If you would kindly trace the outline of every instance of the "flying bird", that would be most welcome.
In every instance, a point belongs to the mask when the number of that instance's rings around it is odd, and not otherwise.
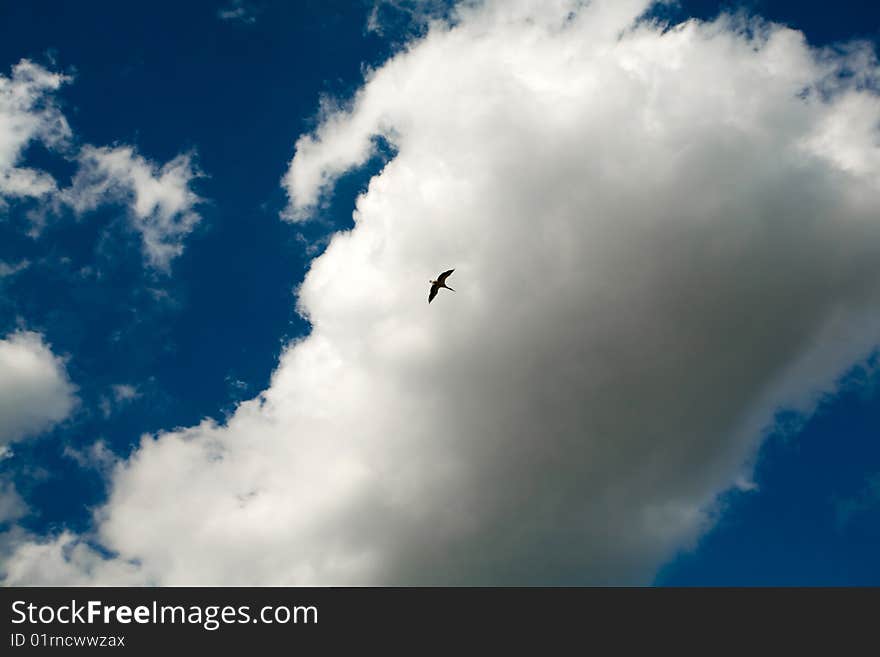
[[[437,294],[439,289],[442,288],[448,289],[454,292],[455,290],[446,285],[447,278],[453,273],[454,269],[451,269],[439,275],[437,280],[430,280],[431,286],[428,301],[429,304]]]

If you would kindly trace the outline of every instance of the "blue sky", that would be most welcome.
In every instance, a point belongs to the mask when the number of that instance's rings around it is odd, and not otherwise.
[[[347,95],[360,78],[361,63],[379,61],[388,46],[363,33],[367,8],[349,3],[300,3],[269,7],[258,25],[218,19],[219,3],[167,4],[163,10],[99,2],[87,10],[71,5],[46,7],[31,3],[5,5],[5,26],[26,25],[28,29],[7,30],[2,46],[5,69],[25,57],[76,75],[62,99],[80,140],[97,144],[134,143],[144,155],[164,162],[183,150],[196,150],[199,166],[210,175],[198,181],[198,193],[209,200],[200,210],[206,219],[190,238],[201,246],[188,249],[169,278],[142,268],[138,242],[116,235],[109,255],[102,246],[103,231],[118,208],[109,209],[98,221],[54,226],[37,242],[26,237],[12,216],[3,225],[3,259],[47,261],[4,285],[3,333],[13,330],[20,315],[47,334],[58,353],[76,354],[69,367],[84,403],[73,425],[61,427],[28,459],[52,469],[53,476],[39,483],[19,478],[19,490],[30,493],[42,509],[35,528],[88,522],[87,506],[103,497],[101,478],[72,467],[58,452],[58,442],[89,445],[98,434],[124,453],[143,432],[193,424],[205,416],[220,417],[236,400],[265,388],[283,342],[308,330],[293,308],[293,289],[301,280],[309,258],[295,231],[276,219],[286,201],[278,182],[293,151],[290,136],[310,128],[319,93]],[[110,419],[102,417],[98,403],[110,385],[135,384],[144,395]],[[102,269],[104,281],[78,280],[74,273],[85,265]],[[60,176],[71,173],[60,158],[48,158],[46,165]],[[150,289],[168,294],[157,302]]]
[[[58,3],[0,3],[0,74],[7,75],[22,58],[71,77],[54,96],[73,133],[65,152],[55,152],[36,142],[28,146],[22,161],[53,176],[61,188],[72,184],[78,168],[73,154],[86,143],[99,147],[132,146],[141,157],[160,165],[188,153],[199,175],[190,180],[200,218],[167,270],[146,265],[141,238],[126,219],[125,203],[111,201],[79,216],[69,207],[51,209],[38,236],[33,235],[35,200],[12,201],[0,216],[0,263],[28,265],[0,280],[0,338],[22,328],[40,333],[55,355],[62,356],[78,400],[75,410],[53,427],[14,444],[14,453],[0,462],[0,471],[30,510],[7,524],[38,540],[66,531],[87,536],[95,529],[94,511],[106,502],[112,479],[106,469],[82,465],[72,454],[87,455],[98,440],[121,459],[136,451],[142,435],[197,425],[206,417],[224,423],[240,403],[267,389],[285,345],[308,334],[311,326],[296,310],[296,292],[312,261],[335,231],[351,229],[354,198],[394,155],[381,147],[364,165],[342,175],[310,223],[290,223],[278,218],[290,202],[282,184],[298,137],[317,129],[320,98],[349,99],[363,83],[364,69],[380,67],[413,32],[400,8],[363,1],[314,2]],[[810,417],[787,428],[785,411],[749,463],[755,464],[750,484],[721,492],[713,509],[713,529],[672,551],[644,582],[660,585],[880,585],[880,400],[873,360],[854,365],[836,391],[826,395]],[[862,38],[880,46],[880,8],[864,2],[688,2],[656,12],[673,20],[714,18],[721,9],[740,8],[803,31],[813,47]],[[380,10],[385,28],[377,32],[366,29],[372,12]]]

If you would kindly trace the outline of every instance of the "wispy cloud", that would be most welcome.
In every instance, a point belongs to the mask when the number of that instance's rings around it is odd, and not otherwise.
[[[13,482],[5,479],[0,478],[0,525],[14,521],[22,517],[27,514],[29,509],[27,505],[18,493]]]
[[[219,19],[228,22],[236,22],[251,25],[256,22],[259,9],[252,3],[242,0],[231,0],[228,5],[219,9],[217,15]]]
[[[182,154],[161,166],[142,157],[131,146],[103,147],[84,146],[79,155],[79,168],[70,186],[58,195],[80,215],[107,203],[124,203],[129,207],[132,226],[141,234],[145,254],[149,263],[158,269],[168,270],[171,260],[183,253],[183,240],[201,219],[194,208],[201,200],[191,189],[191,182],[201,175],[195,166],[191,154]]]
[[[838,529],[842,531],[865,514],[873,510],[880,510],[880,472],[866,478],[862,489],[853,497],[837,497],[833,498],[836,520]]]
[[[64,456],[71,459],[81,467],[89,469],[95,469],[106,474],[109,473],[118,461],[118,457],[109,449],[103,440],[98,440],[87,447],[82,449],[77,449],[70,446],[66,446],[63,452]]]
[[[71,78],[50,71],[28,60],[22,60],[13,68],[11,77],[0,76],[0,210],[12,199],[38,198],[41,204],[26,211],[31,221],[30,237],[38,238],[42,228],[67,205],[80,215],[110,203],[123,203],[129,206],[131,224],[141,235],[147,262],[155,268],[167,271],[171,261],[183,252],[183,241],[200,219],[194,208],[201,200],[191,189],[192,181],[202,175],[195,166],[193,153],[182,154],[163,164],[147,160],[131,146],[97,147],[87,143],[74,150],[75,137],[52,95]],[[28,144],[37,140],[62,157],[76,161],[78,169],[70,186],[62,189],[48,172],[26,166],[22,162]],[[10,267],[0,262],[0,276],[16,273]]]
[[[449,0],[375,0],[367,18],[366,30],[383,36],[389,33],[402,33],[411,37],[413,32],[417,32],[426,28],[431,22],[449,18],[454,15],[455,3]]]
[[[10,277],[26,269],[30,266],[30,261],[26,259],[23,259],[14,264],[10,264],[0,260],[0,278]]]
[[[53,92],[71,79],[67,76],[52,72],[24,58],[12,68],[11,78],[0,74],[0,210],[4,202],[4,197],[41,197],[51,193],[58,187],[50,173],[20,165],[23,154],[30,142],[39,141],[51,149],[63,147],[71,137],[71,130],[65,118],[54,101]]]
[[[135,386],[128,384],[116,384],[111,387],[110,394],[102,395],[99,406],[105,418],[110,416],[114,410],[118,409],[128,404],[142,395]]]

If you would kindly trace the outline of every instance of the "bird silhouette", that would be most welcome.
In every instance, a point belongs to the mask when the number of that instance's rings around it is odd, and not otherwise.
[[[438,293],[439,289],[442,288],[448,289],[454,292],[455,290],[446,285],[446,279],[454,272],[454,268],[444,272],[438,276],[437,280],[430,280],[431,286],[428,300],[428,304],[432,301]]]

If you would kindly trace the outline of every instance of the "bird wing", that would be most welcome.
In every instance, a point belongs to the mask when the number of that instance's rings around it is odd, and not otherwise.
[[[454,272],[454,269],[452,269],[442,273],[438,278],[438,283],[443,284],[445,284],[446,279]]]
[[[435,284],[431,286],[429,295],[428,299],[428,303],[430,303],[437,294],[439,289],[439,285]]]

